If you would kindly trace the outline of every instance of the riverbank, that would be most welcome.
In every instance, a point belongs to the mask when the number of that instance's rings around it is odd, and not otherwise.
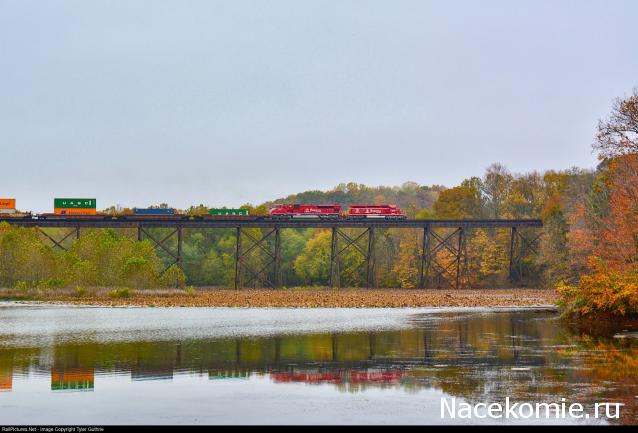
[[[418,307],[538,307],[554,306],[559,297],[555,290],[530,289],[445,290],[373,289],[345,289],[337,290],[305,288],[272,290],[264,289],[198,289],[193,291],[175,290],[132,290],[125,293],[115,294],[108,290],[90,290],[83,293],[77,293],[73,291],[47,291],[21,295],[14,290],[0,290],[0,299],[34,301],[46,303],[103,306],[193,307],[247,307],[266,308],[270,307],[297,308],[395,308]]]

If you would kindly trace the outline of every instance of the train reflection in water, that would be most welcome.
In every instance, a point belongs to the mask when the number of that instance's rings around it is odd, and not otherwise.
[[[208,379],[211,385],[210,392],[215,392],[215,384],[234,381],[267,380],[276,387],[307,385],[332,388],[344,392],[365,392],[370,388],[393,388],[410,392],[432,388],[474,402],[503,400],[505,396],[521,401],[551,401],[567,396],[575,401],[592,402],[606,400],[624,402],[623,421],[636,420],[636,396],[638,392],[638,341],[630,338],[599,338],[574,334],[560,325],[553,313],[534,311],[518,311],[485,314],[461,312],[414,317],[412,328],[390,331],[256,337],[154,341],[88,341],[72,343],[66,338],[45,347],[18,347],[0,346],[0,390],[10,393],[31,377],[50,376],[51,391],[100,391],[100,382],[115,379],[156,381],[170,387],[174,382],[186,377]]]

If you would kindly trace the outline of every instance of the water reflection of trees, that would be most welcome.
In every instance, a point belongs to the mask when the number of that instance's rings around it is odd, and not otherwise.
[[[358,392],[371,387],[399,387],[413,393],[425,388],[434,388],[472,402],[502,401],[506,396],[518,401],[558,401],[562,397],[583,403],[618,401],[625,403],[622,422],[636,422],[636,398],[638,386],[638,344],[632,339],[596,338],[572,334],[551,316],[543,313],[504,312],[490,315],[460,313],[415,319],[415,328],[395,331],[341,334],[285,335],[275,337],[172,341],[72,344],[61,343],[44,349],[0,349],[0,390],[11,390],[12,372],[50,372],[53,386],[71,390],[84,385],[93,389],[93,373],[130,373],[132,380],[172,379],[174,374],[184,372],[206,375],[212,380],[246,379],[255,374],[267,376],[276,384],[291,383],[333,386],[344,392]]]

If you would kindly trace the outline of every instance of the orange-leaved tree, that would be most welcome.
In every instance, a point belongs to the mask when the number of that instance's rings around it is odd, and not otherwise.
[[[563,296],[562,303],[570,312],[581,315],[589,315],[598,313],[638,316],[638,88],[628,98],[615,100],[610,117],[600,121],[594,147],[599,153],[599,157],[602,161],[597,178],[588,201],[581,206],[580,221],[587,221],[574,232],[574,245],[588,252],[589,272],[581,278],[578,285],[563,284],[559,287]]]

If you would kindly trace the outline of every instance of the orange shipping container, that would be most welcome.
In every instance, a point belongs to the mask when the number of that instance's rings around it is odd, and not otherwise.
[[[16,199],[10,198],[0,198],[0,209],[15,209],[16,207]]]
[[[4,373],[0,374],[0,392],[5,391],[11,391],[12,389],[12,372],[6,372],[8,373]]]
[[[53,212],[57,215],[96,215],[96,209],[86,208],[55,208]]]

